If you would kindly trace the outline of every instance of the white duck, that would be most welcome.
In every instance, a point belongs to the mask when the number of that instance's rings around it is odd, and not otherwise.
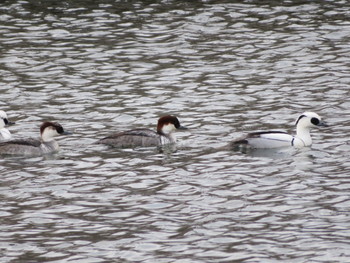
[[[312,139],[310,135],[310,129],[314,127],[327,126],[321,119],[319,115],[313,112],[305,112],[301,115],[300,115],[296,122],[296,135],[294,136],[281,131],[266,131],[250,133],[242,138],[240,138],[231,142],[230,147],[236,149],[237,147],[256,148],[256,149],[263,148],[277,148],[281,147],[292,146],[298,148],[304,147],[311,146],[312,142]]]
[[[0,141],[7,140],[11,139],[12,136],[9,130],[4,127],[7,126],[15,124],[14,122],[10,122],[8,119],[6,112],[2,110],[0,110]]]

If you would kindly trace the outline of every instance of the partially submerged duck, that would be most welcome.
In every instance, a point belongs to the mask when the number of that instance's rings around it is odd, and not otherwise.
[[[34,155],[32,156],[47,154],[56,152],[59,150],[59,146],[57,142],[56,142],[54,138],[59,135],[63,135],[70,134],[70,132],[64,131],[63,127],[59,123],[49,122],[44,122],[40,128],[40,132],[41,138],[40,140],[29,138],[31,139],[20,139],[12,140],[0,143],[0,154],[11,155]]]
[[[135,129],[113,134],[98,141],[97,144],[104,144],[109,146],[122,148],[129,147],[135,147],[139,146],[142,147],[159,146],[167,144],[171,144],[176,142],[176,138],[174,134],[175,130],[187,129],[181,125],[177,117],[169,115],[159,118],[157,126],[157,132],[149,129]]]
[[[312,145],[312,139],[310,133],[310,129],[316,127],[321,127],[328,126],[321,119],[319,115],[313,112],[305,112],[299,116],[296,122],[296,134],[294,136],[282,131],[266,131],[256,132],[250,133],[243,137],[235,140],[230,144],[230,149],[247,148],[259,149],[266,148],[275,148],[291,146],[297,148],[307,147]]]

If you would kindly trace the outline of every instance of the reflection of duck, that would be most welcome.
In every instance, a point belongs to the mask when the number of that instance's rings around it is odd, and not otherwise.
[[[59,145],[54,139],[55,136],[69,134],[71,133],[65,131],[61,125],[57,123],[48,122],[44,122],[40,128],[41,140],[33,139],[24,139],[12,140],[0,143],[0,154],[17,155],[39,155],[51,153],[55,152],[59,150]]]
[[[8,119],[6,112],[2,110],[0,110],[0,141],[5,140],[11,139],[12,136],[9,130],[4,127],[7,126],[15,124],[14,122],[10,122]]]
[[[179,120],[174,116],[167,115],[162,117],[158,119],[157,131],[153,131],[149,129],[135,129],[114,134],[100,140],[96,143],[117,147],[133,147],[140,146],[145,147],[156,146],[174,143],[176,142],[176,136],[172,133],[178,129],[186,129],[185,127],[181,126]]]
[[[321,119],[319,115],[313,112],[306,112],[299,116],[296,122],[296,129],[297,131],[295,136],[293,136],[281,131],[266,131],[250,133],[244,137],[233,141],[230,145],[231,148],[236,149],[241,147],[252,148],[275,148],[289,146],[293,146],[297,148],[308,146],[312,145],[312,140],[310,134],[310,129],[314,127],[321,126],[327,126]]]

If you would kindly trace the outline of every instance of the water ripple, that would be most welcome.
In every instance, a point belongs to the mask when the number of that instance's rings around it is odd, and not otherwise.
[[[349,131],[349,82],[348,71],[350,26],[348,16],[349,4],[345,1],[314,1],[309,3],[245,1],[238,3],[227,1],[168,2],[164,1],[125,2],[105,0],[99,2],[66,0],[59,3],[26,1],[1,3],[0,27],[1,56],[0,105],[17,124],[9,128],[15,137],[38,137],[40,123],[45,120],[59,121],[66,129],[75,132],[70,137],[58,138],[62,150],[57,155],[31,158],[1,158],[0,163],[0,194],[3,201],[0,211],[0,246],[3,262],[111,262],[247,262],[345,262],[349,257],[349,200],[348,196],[349,146],[347,135]],[[314,143],[311,149],[277,151],[258,151],[248,154],[217,150],[248,130],[283,129],[293,133],[295,118],[305,110],[317,111],[330,125],[328,129],[312,130]],[[172,149],[111,149],[93,143],[110,133],[137,127],[155,128],[158,117],[164,114],[175,114],[189,130],[178,134],[178,146]]]

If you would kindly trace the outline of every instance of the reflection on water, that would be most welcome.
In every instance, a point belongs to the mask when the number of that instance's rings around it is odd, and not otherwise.
[[[111,0],[95,1],[5,1],[0,4],[0,74],[0,106],[17,125],[9,127],[14,137],[37,137],[38,128],[43,120],[57,121],[75,133],[71,137],[57,139],[62,149],[58,155],[30,158],[1,158],[0,163],[0,193],[2,201],[0,212],[0,247],[2,262],[278,262],[345,262],[349,257],[349,149],[349,79],[348,74],[350,22],[348,1],[276,1],[186,1],[144,1],[124,2]],[[330,128],[312,131],[314,146],[300,150],[290,149],[275,152],[257,151],[248,154],[219,150],[231,140],[250,131],[281,128],[293,133],[295,117],[307,110],[315,111],[330,124]],[[157,119],[163,114],[175,114],[189,130],[177,134],[178,142],[176,149],[141,148],[137,149],[115,149],[93,144],[112,132],[141,127],[155,129]]]
[[[297,150],[291,147],[292,148],[287,148],[267,149],[242,149],[241,151],[238,149],[234,151],[239,152],[241,152],[249,156],[254,157],[264,157],[272,159],[284,159],[289,158],[287,159],[293,158],[293,154]]]

